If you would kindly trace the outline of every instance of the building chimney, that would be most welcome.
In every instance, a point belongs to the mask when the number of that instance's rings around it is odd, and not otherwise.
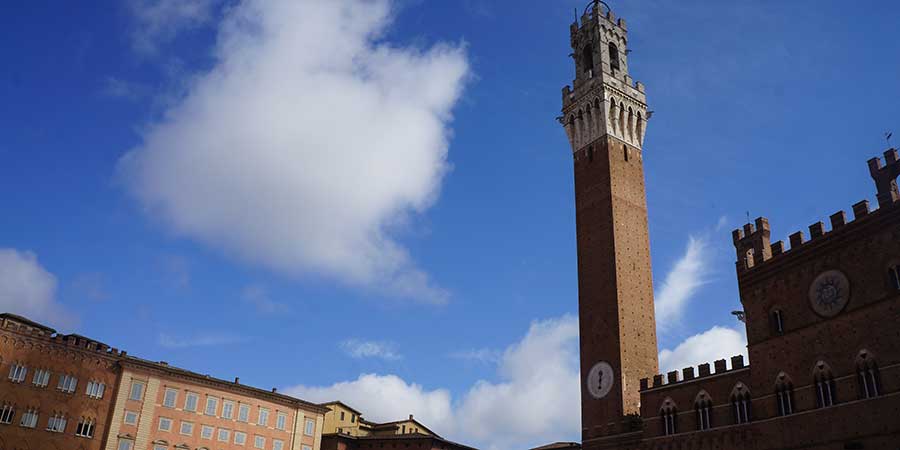
[[[273,387],[271,390],[272,393],[276,393],[277,392],[277,388]]]
[[[240,379],[239,377],[235,377],[234,382],[235,384],[239,384],[240,383]]]
[[[410,414],[409,416],[409,420],[414,420],[414,418],[413,414]]]

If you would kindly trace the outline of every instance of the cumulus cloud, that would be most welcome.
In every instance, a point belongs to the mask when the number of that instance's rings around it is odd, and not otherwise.
[[[404,47],[380,39],[391,24],[392,6],[388,0],[246,0],[225,10],[214,51],[215,63],[209,72],[195,76],[186,95],[146,128],[141,143],[120,160],[117,174],[149,214],[178,234],[195,239],[252,263],[293,276],[317,274],[394,296],[429,302],[443,303],[449,295],[418,267],[396,237],[412,216],[426,211],[434,202],[447,169],[450,113],[461,93],[469,68],[463,47],[442,43],[426,49]]]
[[[690,236],[684,253],[675,264],[655,294],[655,309],[658,328],[664,329],[680,319],[690,299],[705,282],[708,273],[710,257],[709,245],[705,238]]]
[[[325,402],[335,400],[340,400],[364,412],[366,419],[383,422],[403,419],[412,414],[438,433],[447,432],[452,420],[451,396],[449,391],[444,389],[427,390],[423,386],[407,382],[395,375],[364,374],[354,381],[341,382],[325,387],[295,386],[284,390],[289,394],[314,402]]]
[[[393,375],[362,374],[358,379],[323,387],[298,386],[286,389],[287,393],[318,402],[340,400],[365,412],[368,419],[378,421],[399,420],[412,413],[432,429],[448,438],[489,448],[524,448],[556,440],[577,438],[580,428],[579,402],[578,329],[577,317],[566,317],[534,322],[521,340],[505,350],[499,360],[496,381],[479,380],[455,401],[446,389],[429,390]]]
[[[213,17],[214,8],[219,1],[213,0],[129,0],[126,4],[135,24],[132,31],[132,47],[139,53],[148,55],[157,53],[159,46],[172,40],[181,31],[185,29],[199,26],[209,22]]]
[[[358,339],[348,339],[341,342],[338,346],[349,356],[356,359],[369,358],[377,358],[387,360],[398,360],[403,357],[395,350],[396,345],[390,342],[359,340]]]
[[[41,265],[34,253],[6,248],[0,250],[0,311],[18,314],[33,320],[43,322],[52,327],[60,327],[73,326],[77,320],[66,310],[56,301],[57,279]]]
[[[694,367],[703,363],[711,363],[718,359],[728,359],[732,356],[743,354],[747,362],[747,344],[745,331],[741,329],[736,329],[719,326],[715,326],[707,331],[691,336],[679,344],[673,349],[664,349],[659,354],[659,360],[661,372],[666,373],[673,370],[680,370],[686,367]]]

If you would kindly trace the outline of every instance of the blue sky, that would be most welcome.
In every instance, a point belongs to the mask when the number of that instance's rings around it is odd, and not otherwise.
[[[578,438],[578,417],[545,417],[577,402],[574,321],[577,305],[574,217],[570,149],[557,117],[561,90],[573,78],[567,27],[583,1],[364,1],[244,2],[136,0],[93,4],[39,1],[3,6],[0,129],[0,306],[109,343],[135,354],[263,387],[290,387],[299,395],[361,401],[371,419],[415,413],[450,437],[492,449]],[[769,216],[776,240],[875,194],[864,162],[885,150],[884,131],[900,129],[900,42],[893,38],[900,6],[893,1],[791,2],[611,1],[613,10],[628,21],[631,75],[645,84],[652,115],[644,147],[656,297],[671,302],[660,328],[660,349],[673,349],[699,335],[730,343],[712,351],[731,352],[741,335],[729,311],[739,308],[730,233],[750,216]],[[546,392],[532,392],[526,372],[542,366],[565,383]],[[528,397],[558,402],[540,411],[520,411],[515,402]],[[702,363],[689,345],[663,364]],[[404,398],[386,408],[372,390]],[[461,416],[484,418],[482,430]]]

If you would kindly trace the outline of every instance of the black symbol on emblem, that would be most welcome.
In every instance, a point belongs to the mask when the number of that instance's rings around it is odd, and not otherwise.
[[[816,300],[820,306],[827,310],[831,310],[840,305],[844,295],[843,289],[840,282],[837,277],[831,276],[823,279],[816,288]]]

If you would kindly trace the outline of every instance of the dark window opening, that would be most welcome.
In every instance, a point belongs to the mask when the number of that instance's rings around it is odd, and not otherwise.
[[[779,416],[785,416],[793,414],[793,407],[794,403],[793,398],[793,388],[790,383],[776,387],[776,398]]]
[[[732,395],[731,401],[734,412],[735,422],[737,424],[743,424],[751,422],[751,399],[748,391],[744,388],[739,390]]]
[[[815,384],[815,387],[817,399],[817,407],[821,408],[833,406],[835,402],[835,387],[833,379],[829,374],[818,379]]]
[[[712,404],[708,397],[706,397],[696,402],[695,406],[697,417],[697,430],[709,430],[711,427],[710,413],[712,408]]]
[[[777,309],[771,313],[773,331],[778,334],[784,334],[784,329],[783,314],[781,310]]]
[[[673,408],[667,408],[662,411],[661,416],[663,427],[663,434],[667,436],[669,435],[673,435],[677,433],[677,411]]]
[[[588,161],[591,162],[593,162],[594,158],[594,151],[592,146],[589,146],[587,150]]]
[[[608,48],[609,52],[610,64],[611,69],[615,71],[620,69],[619,53],[616,45],[610,42]]]
[[[628,162],[629,158],[629,154],[628,150],[626,146],[623,146],[624,161]]]
[[[859,388],[860,399],[867,399],[876,397],[880,395],[880,376],[877,364],[874,359],[869,355],[867,351],[862,350],[857,360],[857,376]]]
[[[589,44],[583,49],[582,54],[582,58],[583,70],[589,79],[593,77],[594,60],[593,62],[593,46]]]
[[[900,290],[900,265],[896,265],[889,268],[889,276],[892,288],[896,290]]]

